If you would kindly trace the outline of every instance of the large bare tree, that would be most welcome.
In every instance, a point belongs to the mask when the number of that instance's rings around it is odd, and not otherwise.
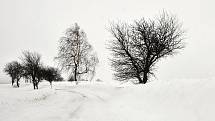
[[[67,29],[64,36],[60,38],[60,43],[58,55],[56,58],[59,61],[61,66],[63,70],[70,71],[72,76],[73,78],[74,76],[74,81],[76,81],[82,77],[80,76],[90,72],[94,72],[95,70],[94,66],[95,67],[98,61],[95,60],[98,60],[97,55],[93,53],[93,49],[91,45],[88,42],[86,37],[86,33],[82,30],[80,28],[77,23],[75,25]]]
[[[176,17],[169,14],[165,12],[153,20],[147,20],[143,18],[140,20],[133,22],[135,23],[130,25],[126,24],[111,24],[110,31],[113,36],[113,38],[110,42],[109,48],[112,52],[113,56],[113,60],[111,58],[112,66],[116,73],[114,74],[117,80],[123,81],[133,79],[138,80],[138,83],[143,83],[143,84],[147,83],[149,75],[154,75],[153,71],[156,63],[161,59],[170,55],[173,55],[181,49],[184,48],[184,43],[182,42],[184,34],[184,32],[181,27],[181,25],[178,21]]]

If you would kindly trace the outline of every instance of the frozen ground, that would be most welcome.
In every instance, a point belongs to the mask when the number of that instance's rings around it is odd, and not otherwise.
[[[34,91],[32,85],[26,84],[22,84],[20,88],[13,88],[8,84],[0,84],[0,121],[215,121],[214,111],[215,112],[215,79],[209,79],[207,80],[186,80],[164,81],[157,81],[151,82],[145,85],[134,85],[128,84],[115,85],[102,82],[92,83],[82,83],[78,85],[71,84],[70,82],[66,82],[54,83],[53,89],[50,89],[49,84],[44,82],[39,85],[40,89]]]

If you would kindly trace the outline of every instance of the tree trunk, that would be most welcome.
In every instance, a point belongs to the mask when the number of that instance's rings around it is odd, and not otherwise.
[[[36,82],[35,77],[32,77],[32,79],[34,90],[36,89]]]
[[[75,64],[75,68],[74,77],[75,80],[74,80],[76,83],[77,85],[77,64]]]
[[[18,88],[19,86],[19,82],[18,78],[16,82],[17,86]]]
[[[38,83],[37,81],[36,87],[38,90]]]
[[[77,81],[77,72],[75,70],[74,78],[75,80],[73,81]]]
[[[143,84],[147,83],[148,79],[149,67],[146,67],[143,73]]]
[[[12,78],[12,87],[14,83],[14,78]]]
[[[35,80],[36,82],[36,89],[38,89],[39,80]]]
[[[145,84],[147,82],[148,78],[147,74],[149,73],[145,72],[144,73],[142,82],[143,81],[142,83]]]
[[[33,83],[34,91],[36,89],[36,85],[34,81]]]

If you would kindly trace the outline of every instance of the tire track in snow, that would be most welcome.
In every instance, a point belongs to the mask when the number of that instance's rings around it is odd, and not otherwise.
[[[81,96],[79,97],[81,97],[79,102],[81,102],[77,104],[79,105],[73,105],[71,110],[68,112],[70,112],[69,115],[69,119],[77,120],[81,118],[83,111],[85,112],[86,109],[90,107],[87,107],[93,103],[98,102],[102,103],[106,103],[106,100],[100,95],[96,93],[99,90],[94,91],[87,89],[86,89],[70,88],[72,89],[57,88],[59,89],[55,89],[61,92],[67,93],[71,93],[66,96],[68,96],[72,94],[76,94]]]
[[[101,101],[105,102],[106,100],[102,97],[100,95],[96,94],[89,90],[86,90],[89,92],[84,92],[80,90],[75,91],[74,89],[57,89],[55,90],[67,91],[65,92],[70,92],[81,95],[83,98],[94,99],[93,97],[97,97],[95,98],[98,99]],[[81,92],[78,92],[79,91]]]

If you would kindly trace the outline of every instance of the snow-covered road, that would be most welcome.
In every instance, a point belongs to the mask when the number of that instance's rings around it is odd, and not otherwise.
[[[111,108],[106,105],[108,100],[115,94],[110,92],[113,92],[107,90],[114,90],[114,87],[106,86],[106,88],[100,85],[84,84],[78,85],[73,85],[69,83],[63,83],[59,84],[55,84],[55,87],[51,90],[48,84],[44,84],[40,85],[40,90],[32,90],[31,85],[25,85],[25,87],[17,88],[12,88],[8,85],[1,86],[0,111],[0,121],[72,121],[70,120],[79,121],[86,121],[86,119],[90,120],[111,120],[114,115],[112,111],[106,109]]]
[[[71,84],[70,82],[63,82],[55,83],[51,90],[49,84],[44,82],[40,84],[40,90],[33,90],[32,85],[26,84],[22,85],[21,88],[13,88],[7,84],[0,84],[0,121],[174,121],[214,121],[215,119],[213,115],[215,107],[215,97],[214,93],[215,89],[215,84],[213,80],[180,80],[182,81],[161,82],[163,81],[152,82],[146,85],[137,85],[133,86],[129,85],[109,85],[105,83],[82,83],[78,85]]]

